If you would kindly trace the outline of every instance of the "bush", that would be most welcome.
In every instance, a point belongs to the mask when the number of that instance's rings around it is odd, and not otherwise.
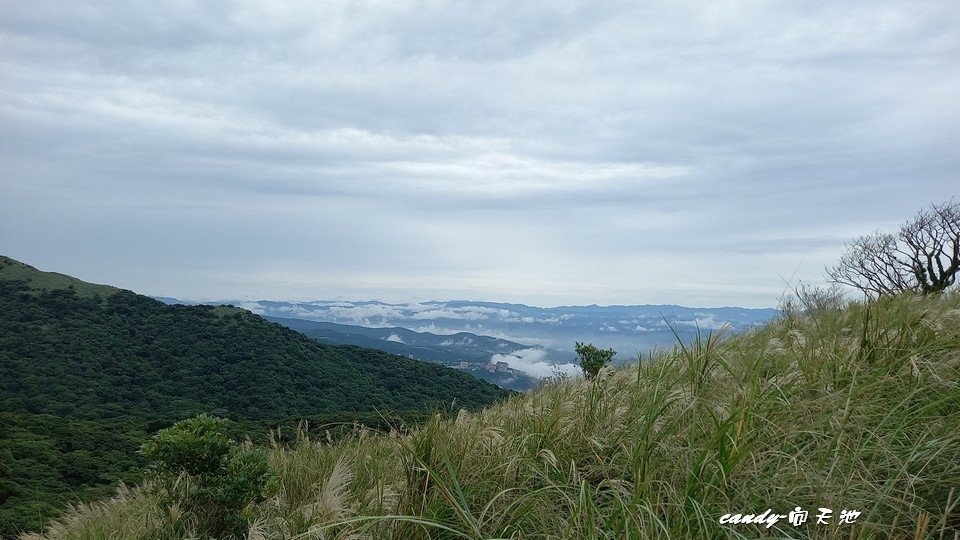
[[[600,349],[593,345],[576,342],[575,347],[576,352],[580,359],[580,366],[583,372],[585,379],[591,379],[596,376],[603,367],[609,364],[616,353],[613,349]]]
[[[264,452],[238,446],[226,436],[227,420],[203,414],[180,422],[159,432],[141,448],[141,452],[151,465],[156,475],[161,504],[179,507],[193,523],[198,533],[219,538],[245,536],[247,525],[245,511],[251,504],[261,502],[270,477],[268,461]]]

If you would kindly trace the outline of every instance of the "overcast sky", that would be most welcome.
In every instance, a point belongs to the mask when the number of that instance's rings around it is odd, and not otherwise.
[[[773,306],[791,275],[816,283],[850,237],[896,226],[925,206],[960,193],[960,12],[956,0],[933,1],[503,2],[312,1],[298,2],[131,1],[113,2],[0,0],[0,252],[38,267],[145,293],[192,299],[495,300],[539,305],[669,303],[697,306]]]

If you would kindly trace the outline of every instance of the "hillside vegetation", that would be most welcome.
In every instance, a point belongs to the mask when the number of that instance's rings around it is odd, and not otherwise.
[[[960,524],[960,294],[923,297],[907,295],[784,318],[740,336],[704,335],[690,346],[656,353],[638,365],[604,371],[591,380],[562,380],[478,412],[463,412],[454,418],[436,418],[414,431],[379,436],[361,429],[353,436],[337,441],[303,435],[293,445],[275,444],[268,448],[272,480],[261,501],[246,508],[249,539],[340,538],[515,538],[519,539],[648,538],[956,538]],[[203,516],[183,511],[188,501],[176,501],[154,483],[121,491],[111,500],[77,506],[31,539],[131,538],[166,539],[193,537],[205,527]],[[784,514],[772,525],[719,523],[728,514]],[[808,522],[793,526],[785,515],[798,507],[809,512]],[[833,510],[829,524],[816,524],[820,507]]]
[[[4,281],[17,281],[24,285],[27,291],[35,295],[45,291],[60,290],[69,290],[81,297],[87,298],[97,296],[104,298],[108,297],[121,290],[115,287],[90,283],[59,273],[42,271],[14,259],[0,255],[0,278]]]
[[[150,433],[186,417],[207,411],[239,422],[232,430],[264,436],[271,425],[308,418],[318,423],[359,420],[376,425],[384,417],[415,417],[454,406],[475,409],[509,396],[509,392],[452,369],[360,347],[323,345],[247,311],[227,306],[171,306],[128,291],[83,282],[67,276],[40,271],[8,258],[0,258],[0,535],[38,528],[50,517],[62,511],[64,503],[112,493],[118,480],[134,481],[143,462],[136,451]]]

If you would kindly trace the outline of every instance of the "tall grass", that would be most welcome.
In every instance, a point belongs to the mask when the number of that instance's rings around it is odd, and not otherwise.
[[[277,481],[266,503],[249,508],[249,539],[337,539],[360,538],[432,539],[733,538],[959,538],[960,532],[960,294],[937,297],[902,296],[875,303],[823,308],[802,315],[795,312],[745,335],[700,334],[692,343],[656,353],[634,366],[603,371],[593,381],[563,380],[477,413],[435,418],[414,431],[375,435],[358,428],[355,436],[333,443],[301,435],[294,446],[272,446],[271,463]],[[177,508],[157,508],[148,489],[125,490],[114,500],[77,507],[30,539],[191,538],[191,524],[177,521]],[[795,527],[784,518],[772,526],[719,523],[724,514],[788,513],[798,506],[810,512],[810,521]],[[814,524],[819,507],[834,510],[829,525]],[[861,512],[853,523],[838,523],[844,509]]]

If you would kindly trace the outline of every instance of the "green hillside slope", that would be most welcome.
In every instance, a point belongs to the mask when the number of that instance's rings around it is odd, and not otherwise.
[[[40,292],[62,289],[70,290],[82,297],[91,297],[98,295],[103,299],[121,290],[111,286],[88,283],[60,273],[41,271],[31,266],[11,258],[0,255],[0,280],[21,282],[31,293],[36,294]]]
[[[407,436],[371,436],[365,432],[333,444],[318,444],[304,437],[294,446],[269,448],[274,485],[263,494],[266,500],[247,509],[249,538],[464,538],[638,539],[647,538],[956,538],[960,523],[960,294],[938,297],[903,297],[784,318],[748,334],[726,338],[706,334],[692,346],[663,352],[640,364],[602,373],[591,381],[574,380],[557,383],[476,413],[435,419]],[[82,506],[59,519],[41,538],[55,539],[104,537],[180,539],[204,529],[205,516],[191,512],[172,514],[162,492],[134,489],[108,501]],[[179,491],[178,508],[189,508],[191,493]],[[806,519],[790,521],[789,514],[798,510],[808,512]],[[746,515],[763,523],[738,523]]]
[[[260,419],[339,410],[363,411],[378,408],[409,410],[456,401],[470,408],[504,395],[495,388],[456,371],[370,349],[323,345],[238,308],[202,306],[169,306],[124,290],[105,299],[81,297],[67,290],[46,291],[38,295],[27,294],[14,282],[0,282],[0,307],[4,334],[0,346],[4,358],[0,370],[0,411],[23,411],[100,418],[132,414],[145,417],[180,417],[214,409],[241,418]]]
[[[204,411],[241,421],[280,421],[291,418],[337,418],[348,421],[358,417],[455,407],[477,408],[507,396],[508,392],[454,370],[370,349],[321,345],[298,333],[234,307],[172,306],[124,290],[89,284],[58,274],[45,273],[4,257],[0,262],[0,477],[0,532],[9,533],[28,522],[32,527],[66,497],[110,485],[130,471],[129,465],[117,465],[114,452],[127,452],[136,463],[134,451],[148,430]],[[116,439],[100,444],[92,434],[120,432]]]

